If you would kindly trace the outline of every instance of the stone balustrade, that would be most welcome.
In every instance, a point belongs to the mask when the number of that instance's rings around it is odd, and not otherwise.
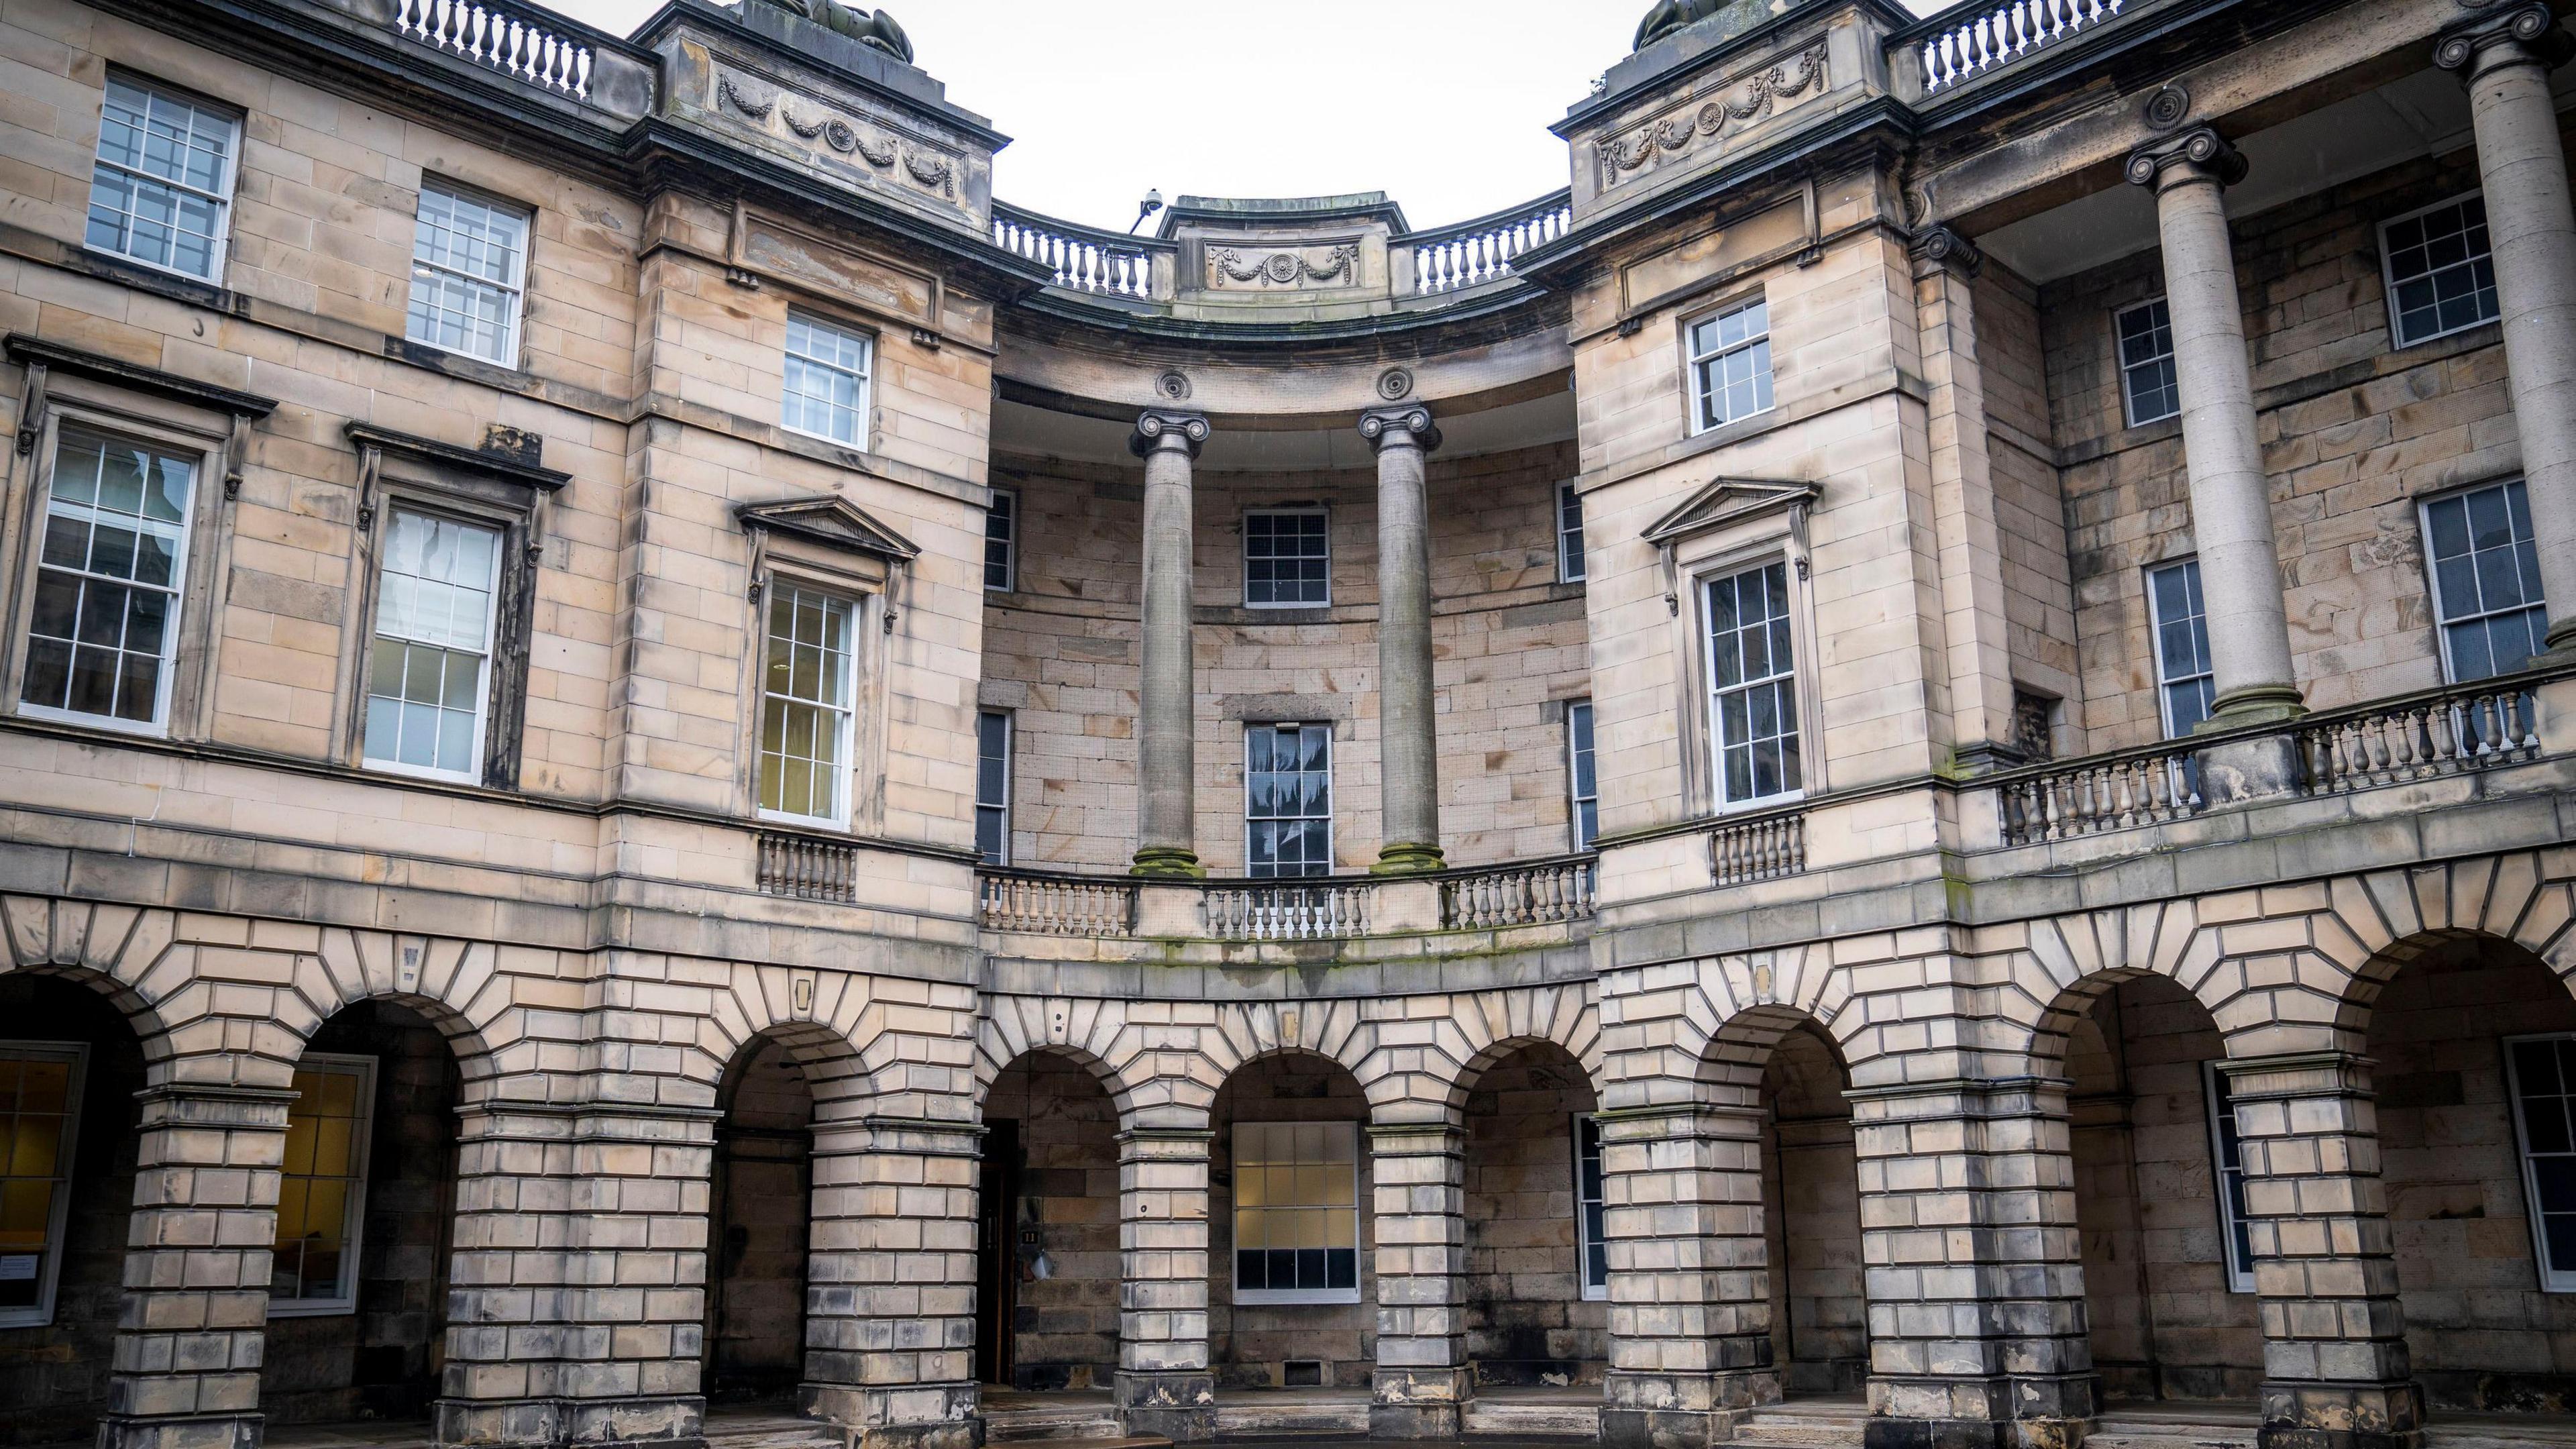
[[[1571,191],[1560,190],[1529,202],[1459,224],[1395,237],[1390,245],[1411,257],[1412,290],[1418,294],[1447,293],[1511,277],[1514,259],[1531,248],[1564,235],[1572,221]]]
[[[1583,854],[1394,877],[1354,875],[1300,879],[1155,879],[992,867],[978,870],[979,923],[988,931],[1029,935],[1192,939],[1226,943],[1287,943],[1450,932],[1489,932],[1584,923],[1594,915],[1598,876],[1597,857]]]
[[[2103,24],[2125,13],[2153,4],[2155,0],[2013,0],[2000,4],[1982,0],[1943,12],[1923,26],[1897,37],[1898,47],[1912,52],[1920,67],[1922,95],[1928,98]]]
[[[433,47],[551,91],[588,101],[595,54],[594,46],[574,37],[560,18],[480,0],[395,0],[393,27],[399,32]]]
[[[1003,249],[1054,268],[1053,286],[1082,293],[1144,301],[1169,301],[1174,293],[1173,244],[1154,239],[1122,235],[1045,217],[1027,210],[998,203],[994,206],[993,241]]]

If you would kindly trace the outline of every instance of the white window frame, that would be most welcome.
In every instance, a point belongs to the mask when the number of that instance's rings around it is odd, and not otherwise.
[[[999,866],[1010,865],[1012,852],[1012,794],[1015,781],[1016,721],[1013,712],[1001,710],[979,710],[977,718],[977,796],[975,801],[980,858],[981,822],[987,810],[997,812],[1000,822],[998,858],[984,863]],[[1000,720],[1002,733],[1000,799],[987,803],[982,794],[983,728],[987,720]]]
[[[1685,389],[1689,399],[1689,432],[1693,437],[1767,414],[1777,408],[1776,358],[1766,350],[1772,336],[1766,292],[1735,298],[1684,319],[1680,325],[1685,369]],[[1705,366],[1756,347],[1766,348],[1765,372],[1771,376],[1771,402],[1738,415],[1709,420],[1711,393],[1705,385]],[[1765,310],[1763,329],[1735,343],[1723,344],[1703,353],[1695,340],[1699,328],[1759,306]]]
[[[81,1042],[0,1040],[0,1056],[64,1061],[70,1068],[65,1123],[53,1178],[59,1185],[53,1197],[44,1245],[37,1270],[38,1301],[31,1307],[0,1310],[0,1328],[46,1327],[53,1322],[62,1259],[67,1247],[68,1214],[76,1173],[82,1109],[84,1105],[89,1046]]]
[[[2554,1268],[2548,1248],[2538,1183],[2536,1157],[2528,1138],[2515,1046],[2526,1043],[2576,1040],[2576,1033],[2557,1032],[2505,1036],[2501,1042],[2505,1060],[2509,1115],[2512,1123],[2527,1221],[2532,1238],[2535,1271],[2541,1292],[2549,1294],[2576,1293],[2576,1263],[2564,1269]]]
[[[1598,803],[1598,745],[1596,732],[1597,718],[1590,697],[1566,701],[1567,780],[1569,795],[1569,837],[1572,850],[1579,853],[1591,850],[1597,835]],[[1594,768],[1593,794],[1581,794],[1581,756],[1588,753],[1592,756]],[[1595,827],[1593,839],[1587,839],[1582,825],[1583,807],[1588,802],[1594,807]],[[1579,743],[1576,724],[1578,712],[1583,720],[1581,733],[1588,743]]]
[[[203,505],[207,478],[217,471],[218,453],[206,447],[94,417],[86,412],[56,415],[47,433],[43,487],[37,491],[27,514],[26,591],[20,595],[23,610],[13,642],[17,667],[9,687],[9,710],[21,716],[152,738],[167,738],[171,731],[171,705],[182,660],[181,638],[186,622],[192,552],[197,545],[196,522]],[[168,587],[171,601],[152,720],[136,721],[26,701],[26,674],[32,659],[35,590],[45,569],[42,550],[58,481],[63,435],[68,428],[189,460],[194,471],[175,546],[172,578]],[[99,578],[83,569],[77,576]]]
[[[1558,483],[1556,490],[1555,517],[1559,578],[1564,583],[1587,582],[1588,576],[1581,496],[1574,481]]]
[[[991,488],[992,504],[987,511],[985,536],[984,587],[987,592],[1014,592],[1017,587],[1017,560],[1021,517],[1020,508],[1021,496],[1018,489],[996,486]],[[997,584],[991,579],[992,551],[997,543],[1002,549],[1003,582]],[[998,521],[1002,534],[997,538],[993,529]]]
[[[1701,670],[1700,691],[1705,714],[1710,796],[1715,813],[1726,814],[1799,801],[1807,796],[1812,776],[1811,748],[1818,743],[1808,715],[1813,696],[1811,682],[1802,664],[1807,642],[1800,615],[1802,598],[1792,561],[1783,553],[1753,556],[1697,572],[1693,578]],[[1791,686],[1793,733],[1799,744],[1799,786],[1771,794],[1736,798],[1729,795],[1726,779],[1722,708],[1711,635],[1714,618],[1708,595],[1715,584],[1774,567],[1782,569],[1789,610],[1791,658],[1785,671],[1776,668],[1758,683],[1768,683],[1785,677]],[[1748,689],[1758,682],[1748,680],[1726,688]]]
[[[368,772],[480,785],[484,777],[498,664],[498,631],[503,605],[503,557],[508,550],[511,530],[493,520],[431,509],[409,501],[392,501],[387,504],[384,539],[390,540],[394,517],[406,513],[485,530],[494,535],[493,558],[481,655],[481,684],[476,694],[476,716],[468,767],[453,771],[370,757],[365,752],[366,722],[372,711],[372,666],[385,635],[380,628],[383,606],[384,550],[380,544],[374,564],[376,574],[365,638],[368,671],[360,677],[359,759]]]
[[[2392,350],[2403,350],[2498,322],[2501,308],[2499,296],[2499,314],[2449,328],[2414,336],[2404,335],[2398,297],[2399,279],[2395,276],[2389,232],[2394,227],[2444,209],[2483,199],[2483,189],[2474,189],[2383,220],[2377,227],[2375,235],[2379,251]],[[2487,256],[2491,270],[2494,257],[2490,232],[2490,249]]]
[[[1588,1125],[1598,1141],[1600,1134],[1598,1113],[1578,1112],[1571,1117],[1571,1140],[1573,1163],[1573,1200],[1577,1231],[1577,1278],[1580,1298],[1584,1301],[1606,1301],[1610,1295],[1606,1271],[1600,1282],[1593,1281],[1591,1267],[1594,1249],[1606,1246],[1606,1237],[1596,1237],[1588,1208],[1597,1200],[1587,1197],[1584,1167],[1583,1134]],[[1605,1171],[1602,1196],[1599,1200],[1606,1214],[1607,1196]]]
[[[347,1074],[357,1079],[357,1100],[361,1105],[352,1136],[352,1163],[356,1171],[344,1208],[343,1246],[337,1292],[331,1296],[267,1300],[269,1317],[345,1316],[356,1313],[365,1199],[370,1180],[369,1172],[374,1121],[377,1060],[374,1056],[306,1052],[295,1065],[299,1068]]]
[[[107,159],[99,149],[104,140],[106,89],[101,90],[101,137],[92,147],[91,195],[84,198],[82,214],[83,249],[135,266],[221,288],[224,284],[242,153],[247,133],[243,115],[237,110],[131,74],[111,70],[106,84],[123,84],[212,115],[230,112],[231,137],[218,190],[211,192],[147,173]],[[88,216],[95,194],[97,169],[107,167],[152,184],[171,187],[210,200],[217,208],[216,228],[210,239],[209,270],[202,275],[125,252],[97,246],[88,242]]]
[[[1244,724],[1244,755],[1242,801],[1245,877],[1277,882],[1283,887],[1291,887],[1300,882],[1319,882],[1330,875],[1339,854],[1336,826],[1337,794],[1335,771],[1337,742],[1331,724],[1324,721],[1255,721]],[[1310,816],[1273,816],[1257,820],[1252,814],[1251,797],[1250,736],[1257,731],[1279,732],[1289,730],[1321,729],[1325,743],[1325,813],[1321,818],[1325,828],[1325,870],[1318,874],[1253,876],[1252,845],[1256,824],[1293,820],[1306,821],[1317,818]]]
[[[873,380],[876,367],[876,337],[870,332],[847,326],[804,308],[790,308],[788,320],[858,344],[862,359],[857,369],[790,350],[782,333],[781,358],[781,425],[790,432],[864,452],[869,451],[873,440]],[[854,380],[856,387],[851,409],[852,437],[843,438],[829,432],[817,431],[787,420],[790,399],[785,386],[789,359]]]
[[[757,701],[753,718],[753,797],[758,820],[839,830],[847,829],[852,816],[856,773],[855,750],[864,614],[861,598],[792,576],[774,576],[766,582],[758,609],[759,651],[755,659]],[[771,698],[786,699],[795,704],[833,708],[839,712],[836,752],[838,763],[833,792],[834,814],[820,817],[759,806],[765,753],[761,748],[766,712]],[[810,594],[847,612],[847,658],[842,680],[842,701],[837,705],[771,693],[768,688],[768,650],[771,637],[770,613],[778,590]]]
[[[1244,607],[1251,609],[1303,609],[1326,608],[1332,606],[1332,552],[1329,510],[1320,504],[1251,508],[1244,510],[1241,546],[1241,562],[1243,573],[1242,595]],[[1312,601],[1260,602],[1252,599],[1252,589],[1249,521],[1255,517],[1316,517],[1324,520],[1324,598]]]
[[[1360,1146],[1357,1122],[1237,1122],[1229,1129],[1238,1144],[1243,1127],[1286,1128],[1321,1127],[1347,1135],[1350,1141],[1351,1211],[1354,1263],[1353,1286],[1347,1289],[1247,1289],[1241,1286],[1240,1261],[1231,1257],[1244,1250],[1238,1234],[1239,1220],[1230,1225],[1230,1264],[1227,1277],[1233,1303],[1240,1306],[1277,1305],[1344,1305],[1361,1303],[1368,1270],[1368,1249],[1361,1235]],[[1244,1163],[1238,1151],[1232,1157],[1232,1166],[1239,1172]],[[1240,1202],[1229,1202],[1230,1214],[1242,1211]],[[1263,1208],[1283,1206],[1264,1203]]]
[[[2204,1089],[2204,1115],[2208,1135],[2213,1188],[2221,1237],[2221,1266],[2227,1278],[2229,1293],[2249,1294],[2257,1291],[2250,1247],[2244,1264],[2236,1261],[2237,1234],[2247,1221],[2238,1201],[2248,1176],[2242,1165],[2241,1132],[2238,1168],[2227,1167],[2222,1109],[2233,1113],[2232,1089],[2216,1059],[2201,1063]]]
[[[2155,587],[2156,576],[2167,571],[2198,566],[2197,555],[2190,555],[2147,566],[2143,573],[2155,678],[2153,682],[2160,723],[2166,740],[2187,737],[2188,731],[2177,731],[2170,707],[2169,686],[2190,680],[2211,679],[2214,692],[2214,656],[2210,673],[2178,678],[2169,676],[2163,642],[2163,621]],[[2207,635],[2205,588],[2202,592],[2202,633]]]
[[[2416,512],[2428,593],[2434,612],[2433,620],[2445,683],[2462,683],[2453,657],[2451,626],[2494,619],[2534,608],[2533,602],[2502,609],[2467,612],[2456,618],[2449,616],[2438,560],[2434,556],[2431,510],[2437,506],[2493,489],[2509,496],[2515,484],[2524,486],[2523,516],[2529,517],[2529,487],[2526,480],[2518,476],[2491,480],[2445,491],[2419,499]],[[2547,603],[2542,583],[2536,576],[2529,582],[2542,591],[2537,602],[2546,629]]]
[[[2181,412],[2178,357],[2172,348],[2170,307],[2167,297],[2161,295],[2114,310],[2112,317],[2112,342],[2116,369],[2119,377],[2123,411],[2128,427],[2139,427],[2179,417]],[[2167,351],[2133,364],[2127,356],[2125,345],[2125,325],[2130,316],[2160,306],[2166,307]],[[2172,410],[2151,416],[2141,415],[2131,379],[2133,372],[2161,361],[2172,365],[2175,375],[2175,396]]]
[[[533,208],[471,188],[436,178],[424,178],[419,194],[423,203],[433,192],[453,202],[464,202],[518,218],[522,228],[508,282],[497,282],[437,262],[423,261],[418,254],[422,217],[416,203],[411,261],[412,269],[426,268],[463,279],[471,285],[499,288],[509,298],[508,323],[497,357],[460,347],[450,347],[433,339],[412,335],[409,288],[417,285],[417,279],[407,272],[404,336],[411,344],[513,370],[519,369],[526,308],[526,278],[534,246],[536,213]]]

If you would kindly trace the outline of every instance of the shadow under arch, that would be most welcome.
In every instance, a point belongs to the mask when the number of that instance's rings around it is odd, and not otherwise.
[[[2531,944],[2482,929],[2440,929],[2403,936],[2374,954],[2351,993],[2373,1090],[2381,1179],[2410,1364],[2435,1412],[2562,1412],[2576,1401],[2576,1362],[2563,1349],[2568,1291],[2576,1288],[2576,996]]]
[[[1476,1053],[1459,1073],[1464,1256],[1461,1288],[1465,1359],[1477,1388],[1586,1388],[1599,1391],[1608,1367],[1607,1196],[1598,1113],[1601,1100],[1595,1075],[1567,1044],[1545,1037],[1515,1035]]]
[[[1030,1391],[1107,1389],[1118,1367],[1121,1336],[1121,1141],[1138,1126],[1131,1105],[1118,1101],[1115,1073],[1094,1054],[1068,1045],[1030,1045],[988,1072],[979,1061],[977,1111],[984,1128],[978,1194],[976,1364],[979,1382]],[[1194,1130],[1166,1125],[1160,1131]]]
[[[818,1113],[817,1075],[843,1086],[856,1081],[855,1057],[829,1028],[799,1022],[758,1031],[738,1045],[717,1079],[708,1211],[709,1250],[702,1344],[702,1387],[711,1403],[789,1400],[805,1375],[807,1284],[812,1242],[814,1128]]]
[[[2256,1396],[2263,1378],[2264,1340],[2250,1276],[2250,1240],[2243,1234],[2241,1187],[2226,1170],[2234,1124],[2224,1096],[2226,1079],[2211,1065],[2229,1055],[2229,1040],[2205,1002],[2173,977],[2149,969],[2121,967],[2094,972],[2065,985],[2043,1006],[2027,1040],[2029,1073],[2067,1083],[2069,1153],[2091,1352],[2105,1399],[2114,1402],[2247,1400]]]

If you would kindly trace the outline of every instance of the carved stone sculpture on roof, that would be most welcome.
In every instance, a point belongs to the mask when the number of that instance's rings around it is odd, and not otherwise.
[[[1633,49],[1641,49],[1684,28],[1728,10],[1746,10],[1748,21],[1759,20],[1764,9],[1776,15],[1802,4],[1806,0],[1657,0],[1641,21]]]
[[[910,64],[914,59],[913,46],[899,24],[884,9],[869,11],[841,4],[838,0],[744,0],[748,3],[770,4]]]

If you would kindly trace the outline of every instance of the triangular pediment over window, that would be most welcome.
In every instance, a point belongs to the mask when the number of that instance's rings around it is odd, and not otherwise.
[[[737,506],[736,517],[746,530],[768,530],[835,549],[903,564],[920,554],[919,547],[842,497],[828,494]]]
[[[1661,545],[1775,511],[1811,506],[1822,492],[1819,483],[1720,477],[1706,485],[1644,532],[1643,540]]]

